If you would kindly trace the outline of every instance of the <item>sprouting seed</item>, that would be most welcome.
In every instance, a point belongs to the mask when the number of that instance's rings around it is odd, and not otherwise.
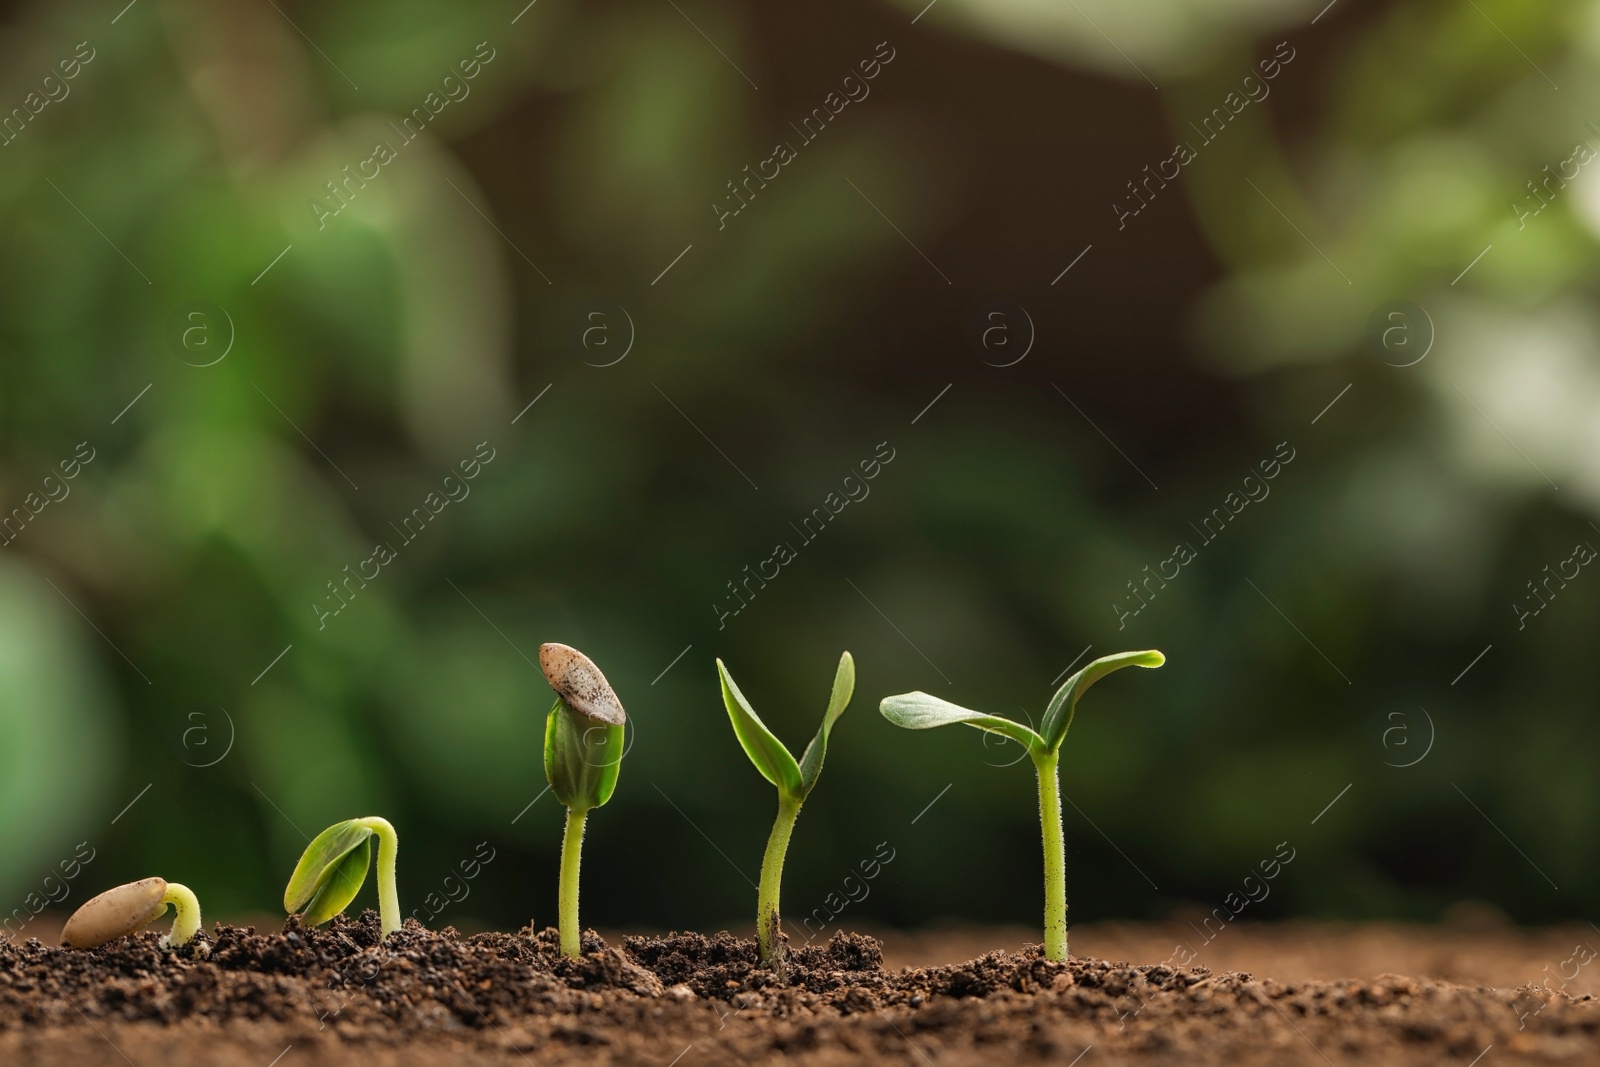
[[[180,947],[190,942],[201,927],[200,905],[194,893],[183,885],[152,877],[119,886],[101,893],[78,908],[67,921],[62,931],[62,946],[73,949],[92,949],[121,937],[139,932],[161,917],[170,904],[175,910],[172,930],[162,941],[163,946]]]
[[[382,938],[401,928],[400,910],[396,888],[396,857],[398,845],[395,829],[386,819],[374,816],[340,822],[323,831],[308,845],[293,873],[284,894],[284,906],[289,913],[302,913],[303,921],[315,927],[344,911],[364,884],[371,856],[372,838],[377,837],[378,889]]]
[[[879,711],[893,724],[910,729],[924,729],[959,723],[1005,736],[1021,744],[1031,756],[1037,772],[1043,836],[1045,883],[1044,939],[1047,959],[1066,960],[1067,948],[1064,839],[1058,776],[1059,750],[1072,721],[1078,700],[1089,687],[1106,675],[1127,666],[1158,667],[1166,661],[1161,651],[1148,650],[1121,653],[1096,659],[1068,679],[1049,702],[1039,732],[1011,720],[966,709],[919,691],[883,699]]]
[[[846,650],[840,657],[829,702],[820,727],[798,763],[786,747],[764,725],[734,682],[722,661],[717,660],[722,696],[738,740],[756,769],[778,789],[779,805],[778,814],[765,851],[758,890],[757,937],[761,961],[775,965],[782,960],[783,946],[779,905],[783,863],[793,829],[802,805],[820,777],[830,729],[842,714],[854,693],[855,671],[852,655]]]
[[[626,717],[622,704],[598,667],[582,652],[560,643],[542,644],[539,654],[541,669],[558,696],[547,717],[543,753],[545,773],[555,797],[567,810],[562,849],[558,898],[558,921],[562,953],[574,958],[581,955],[579,916],[579,877],[583,831],[589,810],[605,805],[615,788],[624,751]]]

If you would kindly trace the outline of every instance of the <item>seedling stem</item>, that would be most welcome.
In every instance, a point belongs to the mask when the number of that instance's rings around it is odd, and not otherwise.
[[[200,929],[202,920],[199,902],[195,894],[184,885],[168,882],[162,900],[163,907],[169,904],[175,908],[175,914],[172,928],[164,943],[173,947],[180,947],[188,943]]]
[[[763,960],[773,960],[781,950],[780,932],[781,922],[779,907],[782,874],[785,856],[795,824],[802,806],[802,801],[780,791],[778,814],[765,851],[758,890],[758,928],[757,933],[760,956]]]
[[[381,817],[367,817],[355,821],[358,825],[370,830],[378,840],[377,867],[381,925],[381,933],[384,938],[401,928],[401,919],[397,893],[396,875],[398,840],[393,825]]]
[[[1059,787],[1058,756],[1054,753],[1036,760],[1043,841],[1045,892],[1044,939],[1047,958],[1061,960],[1067,959],[1067,913],[1063,822]]]
[[[579,919],[579,881],[582,841],[588,808],[568,808],[563,839],[558,900],[558,917],[562,954],[575,958],[581,955]]]

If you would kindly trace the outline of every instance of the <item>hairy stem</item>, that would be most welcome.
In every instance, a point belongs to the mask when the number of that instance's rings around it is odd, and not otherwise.
[[[374,833],[378,840],[377,868],[382,937],[386,937],[401,928],[401,918],[396,885],[396,862],[398,843],[396,831],[388,821],[380,817],[369,817],[359,820],[360,824]]]
[[[1043,844],[1045,901],[1044,920],[1044,942],[1046,959],[1064,961],[1068,958],[1067,914],[1065,872],[1064,836],[1058,776],[1058,756],[1052,753],[1035,759],[1038,781]]]
[[[198,899],[192,891],[181,884],[168,882],[162,901],[163,905],[170,904],[175,908],[175,915],[171,932],[165,942],[173,947],[179,947],[189,942],[201,928],[202,919]]]
[[[578,958],[581,954],[579,915],[579,878],[582,841],[588,810],[568,808],[562,848],[558,904],[558,919],[562,952],[569,957]]]
[[[783,865],[793,828],[801,808],[801,801],[780,792],[779,811],[767,845],[762,865],[758,895],[757,931],[760,957],[764,963],[774,964],[780,961],[783,947],[779,904]]]

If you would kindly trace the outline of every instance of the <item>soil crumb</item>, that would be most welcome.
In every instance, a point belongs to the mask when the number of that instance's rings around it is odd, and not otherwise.
[[[475,934],[426,930],[413,921],[383,944],[376,912],[310,930],[291,920],[281,933],[218,924],[184,950],[164,950],[153,932],[80,953],[29,941],[0,947],[0,1063],[56,1065],[92,1063],[196,1065],[354,1065],[577,1063],[593,1065],[789,1063],[821,1066],[879,1060],[939,1066],[1072,1061],[1093,1047],[1096,1062],[1131,1064],[1465,1064],[1493,1045],[1494,1064],[1600,1060],[1600,1009],[1594,1000],[1529,987],[1502,989],[1388,975],[1373,979],[1277,981],[1245,973],[1074,958],[1064,963],[1045,960],[1038,946],[985,954],[959,965],[886,969],[877,939],[846,933],[790,951],[780,970],[761,966],[754,942],[725,933],[624,937],[619,947],[587,932],[581,960],[563,958],[555,930]]]

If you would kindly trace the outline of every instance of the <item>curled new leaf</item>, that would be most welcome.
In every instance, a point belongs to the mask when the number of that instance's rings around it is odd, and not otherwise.
[[[987,731],[1001,734],[1021,744],[1031,752],[1042,752],[1045,746],[1043,738],[1029,727],[1005,718],[971,710],[919,691],[885,698],[880,702],[880,712],[890,723],[909,729],[929,729],[952,724],[964,724]]]
[[[753,764],[764,777],[788,796],[799,796],[803,787],[800,768],[789,751],[762,722],[735,683],[722,661],[718,658],[717,663],[723,699],[738,740]],[[823,731],[831,724],[825,717]]]
[[[369,835],[326,870],[325,876],[303,912],[303,921],[310,925],[319,925],[342,913],[359,892],[367,876],[371,855],[371,840]]]
[[[1041,732],[1045,744],[1050,751],[1059,750],[1073,719],[1077,702],[1094,683],[1109,674],[1128,666],[1155,668],[1165,663],[1165,655],[1156,649],[1120,653],[1096,659],[1076,673],[1061,686],[1051,700],[1044,715]]]
[[[284,902],[289,913],[303,911],[303,921],[316,926],[341,913],[353,900],[364,883],[373,848],[373,837],[377,840],[378,891],[382,935],[386,937],[401,927],[396,881],[397,835],[393,826],[382,817],[372,816],[336,823],[313,839],[303,854],[285,891]]]
[[[289,913],[299,912],[319,896],[319,911],[341,893],[345,894],[339,906],[319,919],[309,920],[315,925],[337,914],[354,898],[366,876],[366,862],[370,856],[369,840],[373,831],[358,820],[346,820],[324,830],[308,845],[297,865],[285,890],[284,905]],[[362,861],[360,872],[352,879],[345,862],[358,850]],[[339,883],[330,887],[330,881]]]

